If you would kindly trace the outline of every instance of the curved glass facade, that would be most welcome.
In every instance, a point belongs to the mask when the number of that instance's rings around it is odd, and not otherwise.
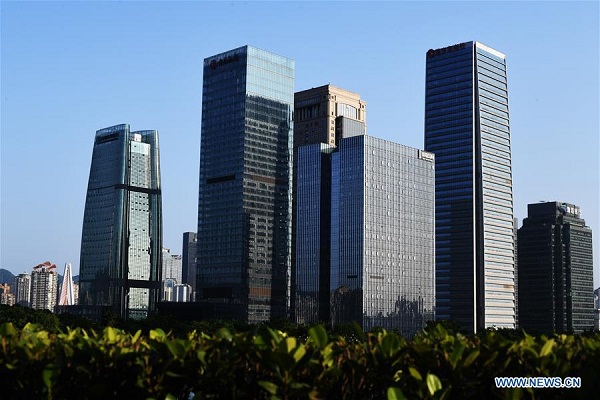
[[[427,52],[425,132],[425,149],[436,154],[436,314],[438,319],[453,319],[465,328],[474,331],[488,327],[515,327],[515,308],[513,207],[511,153],[505,55],[478,42],[469,42]]]
[[[125,124],[102,129],[96,132],[86,199],[83,225],[80,264],[80,281],[79,304],[86,306],[111,306],[121,317],[143,318],[153,311],[160,295],[160,277],[162,237],[162,219],[158,135],[156,131],[130,132],[129,125]]]
[[[287,318],[289,311],[290,281],[291,211],[291,188],[293,129],[294,61],[250,46],[246,46],[207,58],[204,62],[197,248],[197,300],[222,305],[222,317],[257,322],[268,320],[272,317]]]

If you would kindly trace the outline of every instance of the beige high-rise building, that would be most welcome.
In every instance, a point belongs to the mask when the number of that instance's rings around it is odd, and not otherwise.
[[[357,136],[366,134],[366,102],[361,99],[359,94],[342,89],[330,84],[294,93],[294,134],[293,157],[293,177],[292,194],[293,198],[292,215],[292,292],[295,291],[296,246],[297,162],[298,150],[299,146],[324,143],[335,147],[341,138]],[[293,292],[291,298],[291,309],[293,315],[295,309]],[[292,320],[296,317],[291,314]]]
[[[56,265],[47,261],[44,263],[40,264],[35,267],[31,275],[31,307],[39,310],[46,309],[54,312],[54,308],[57,304],[58,290],[58,275],[56,271]]]
[[[297,148],[302,145],[323,143],[336,146],[337,141],[342,137],[354,136],[366,133],[366,102],[360,99],[360,95],[329,84],[322,86],[298,92],[294,96],[294,153],[297,154]]]

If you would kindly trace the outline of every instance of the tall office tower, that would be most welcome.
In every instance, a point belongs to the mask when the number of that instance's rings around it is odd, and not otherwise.
[[[0,284],[0,304],[5,305],[7,305],[11,306],[15,304],[15,297],[13,293],[11,293],[11,289],[10,285],[6,284]]]
[[[454,319],[463,329],[474,332],[491,326],[515,328],[515,291],[512,174],[508,98],[505,55],[478,42],[468,42],[426,52],[425,150],[435,153],[436,183],[436,319]]]
[[[315,324],[320,322],[331,323],[330,308],[330,275],[331,243],[333,239],[331,235],[331,156],[336,147],[322,143],[302,146],[298,150],[297,188],[295,205],[296,213],[296,256],[293,280],[293,294],[294,318],[297,323],[304,324]]]
[[[156,303],[159,299],[161,287],[162,241],[162,212],[158,136],[157,131],[146,131],[130,132],[129,125],[125,124],[102,129],[96,132],[86,199],[81,243],[79,305],[91,308],[110,308],[123,318],[143,318],[154,311]]]
[[[163,281],[168,278],[176,279],[175,280],[178,285],[182,282],[182,255],[175,255],[170,253],[170,249],[162,247],[162,277]]]
[[[14,283],[15,303],[22,306],[27,307],[31,307],[31,275],[26,272],[15,276]]]
[[[63,279],[60,292],[59,301],[58,305],[63,306],[69,306],[75,304],[74,295],[74,286],[72,278],[71,266],[70,262],[65,264]]]
[[[296,318],[297,322],[314,323],[329,317],[333,324],[357,322],[366,330],[376,326],[399,330],[409,336],[423,328],[426,322],[434,318],[435,289],[434,284],[434,154],[369,136],[360,136],[339,139],[337,150],[329,145],[319,144],[300,147],[298,158],[298,202],[296,290]]]
[[[56,265],[47,261],[36,266],[31,275],[31,307],[39,310],[46,309],[53,312],[57,302],[58,288],[58,275],[56,271]]]
[[[219,303],[219,318],[233,318],[250,322],[265,321],[272,317],[282,318],[288,316],[289,311],[291,227],[291,184],[292,172],[294,60],[248,46],[228,51],[204,60],[197,252],[197,300],[207,303]]]
[[[548,333],[555,332],[568,332],[579,333],[592,328],[594,322],[592,232],[581,217],[580,208],[572,204],[556,202],[528,204],[528,215],[518,233],[519,295],[520,327],[528,331]]]
[[[293,183],[292,187],[293,205],[298,202],[297,194],[298,147],[313,144],[326,144],[335,147],[340,138],[366,134],[366,102],[360,99],[360,95],[329,84],[294,93],[294,130]],[[292,289],[297,286],[294,280],[296,276],[295,270],[296,254],[295,248],[296,244],[296,206],[292,208]],[[294,302],[297,296],[293,294],[291,300],[292,315],[296,308]],[[320,320],[326,316],[321,313]]]
[[[196,266],[197,244],[197,236],[195,232],[185,232],[183,235],[182,258],[182,283],[188,284],[192,287],[192,291],[195,291],[196,285]]]

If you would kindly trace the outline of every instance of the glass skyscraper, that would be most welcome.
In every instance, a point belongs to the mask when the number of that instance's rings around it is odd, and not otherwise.
[[[192,293],[195,292],[196,284],[196,267],[197,245],[197,237],[196,232],[183,232],[182,259],[182,283],[191,285]]]
[[[319,144],[300,147],[298,163],[296,282],[296,322],[314,323],[329,317],[332,324],[358,322],[365,330],[377,326],[398,330],[409,336],[424,328],[426,321],[434,319],[434,250],[434,154],[369,136],[359,135],[339,140],[337,149],[330,145]]]
[[[160,295],[161,284],[162,242],[162,212],[158,136],[157,131],[146,131],[130,132],[129,125],[123,124],[100,130],[96,132],[86,199],[81,243],[79,304],[88,307],[110,307],[119,315],[125,318],[143,318],[153,311]]]
[[[572,204],[559,202],[545,202],[528,205],[528,215],[518,233],[519,286],[521,290],[519,297],[519,326],[529,332],[547,333],[562,332],[581,333],[592,328],[594,320],[593,287],[593,259],[592,232],[581,217],[580,207]]]
[[[436,319],[453,319],[466,330],[476,331],[493,326],[515,328],[515,291],[512,174],[508,98],[505,55],[478,42],[468,42],[426,52],[425,150],[435,153],[436,180]]]
[[[197,245],[197,300],[214,306],[221,318],[233,318],[250,322],[260,322],[274,317],[283,318],[289,315],[291,248],[291,196],[294,88],[294,60],[248,46],[232,50],[204,59]]]
[[[297,172],[296,213],[296,259],[293,279],[294,285],[294,316],[296,323],[313,324],[321,322],[329,323],[331,318],[329,294],[330,286],[330,273],[331,243],[333,239],[331,235],[331,156],[336,147],[332,145],[322,143],[302,146],[298,148]]]

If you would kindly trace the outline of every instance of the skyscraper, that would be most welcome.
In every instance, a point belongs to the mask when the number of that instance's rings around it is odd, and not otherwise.
[[[70,262],[65,264],[63,279],[60,292],[59,301],[58,305],[63,306],[70,306],[75,304],[74,295],[74,286],[72,277],[71,266]]]
[[[331,157],[336,148],[332,145],[321,143],[299,147],[296,162],[297,166],[296,175],[296,187],[294,207],[296,219],[294,225],[296,229],[295,238],[295,260],[293,274],[293,294],[294,318],[295,322],[303,324],[314,324],[322,322],[329,324],[331,320],[330,305],[331,250],[332,242],[336,241],[331,234],[331,210],[332,196]]]
[[[180,255],[171,254],[170,249],[166,248],[162,248],[162,277],[163,281],[168,278],[176,279],[175,280],[177,284],[181,284],[182,280],[182,256]]]
[[[528,215],[518,232],[519,294],[519,326],[527,331],[548,333],[557,332],[568,332],[579,333],[592,328],[594,321],[592,232],[581,217],[580,208],[572,204],[557,202],[546,202],[528,205]]]
[[[515,328],[515,292],[512,176],[508,97],[505,55],[479,42],[468,42],[426,52],[425,150],[435,153],[436,183],[436,319],[454,319],[464,330],[477,331],[491,326]]]
[[[14,293],[15,291],[15,303],[22,306],[27,307],[31,306],[31,275],[25,272],[24,273],[17,275],[14,280],[15,286]]]
[[[315,144],[324,144],[335,147],[341,138],[366,134],[366,102],[361,99],[360,95],[332,85],[328,84],[294,93],[294,128],[293,183],[292,188],[293,204],[298,203],[297,192],[298,150],[300,146]],[[296,253],[295,247],[297,242],[296,237],[297,208],[293,205],[292,219],[292,288],[298,287],[294,281],[297,275],[295,271]],[[297,308],[294,304],[297,296],[292,293],[291,302],[292,315]],[[320,319],[325,318],[324,309],[322,309]]]
[[[403,334],[412,335],[424,327],[426,322],[434,318],[434,154],[369,136],[360,135],[340,139],[337,148],[324,144],[301,146],[298,153],[298,180],[296,270],[296,322],[313,323],[329,320],[334,324],[357,322],[366,330],[376,326],[400,330]]]
[[[196,232],[185,232],[183,235],[182,258],[182,282],[191,286],[193,292],[195,292],[196,284],[196,267],[197,245],[197,237]]]
[[[197,251],[197,300],[207,303],[219,303],[219,317],[256,322],[267,320],[272,317],[287,317],[289,312],[291,225],[291,187],[293,131],[294,61],[247,45],[204,59]]]
[[[54,307],[56,306],[58,291],[58,275],[56,271],[56,265],[47,261],[36,266],[31,275],[31,307],[35,309],[41,310],[45,309],[54,312]]]
[[[143,318],[153,311],[161,291],[162,235],[161,183],[160,177],[158,135],[157,131],[146,131],[130,132],[129,125],[123,124],[96,131],[86,199],[81,243],[79,305],[89,307],[108,307],[124,318]]]
[[[297,92],[294,96],[294,121],[295,125],[294,136],[294,150],[303,145],[320,143],[335,145],[343,137],[354,136],[348,126],[344,135],[344,126],[341,122],[340,117],[356,122],[359,128],[357,133],[364,135],[366,130],[366,102],[360,98],[360,95],[332,85],[328,84],[322,86]]]

